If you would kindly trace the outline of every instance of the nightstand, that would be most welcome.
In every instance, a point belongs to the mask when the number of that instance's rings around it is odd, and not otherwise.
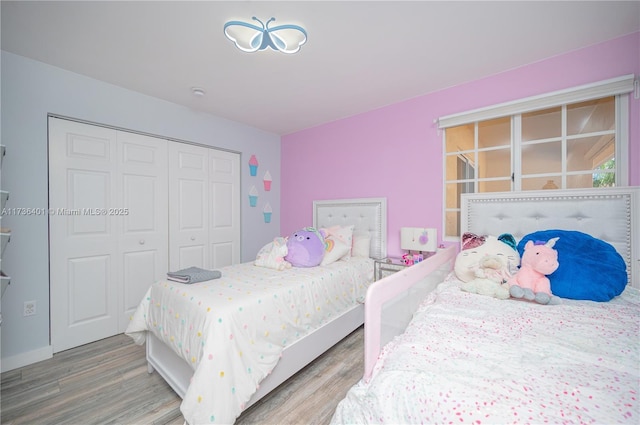
[[[405,264],[402,258],[390,257],[380,259],[376,259],[374,262],[374,280],[379,280],[393,273],[395,273],[409,266]]]

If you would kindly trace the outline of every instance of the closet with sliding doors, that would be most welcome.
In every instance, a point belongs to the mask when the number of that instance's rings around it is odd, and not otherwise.
[[[51,341],[54,353],[123,332],[131,315],[152,283],[165,278],[167,271],[193,266],[213,269],[240,262],[240,154],[99,125],[49,116],[49,189]]]

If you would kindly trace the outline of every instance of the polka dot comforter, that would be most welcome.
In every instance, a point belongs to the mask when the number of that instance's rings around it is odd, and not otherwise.
[[[180,408],[188,424],[195,425],[214,423],[226,424],[234,422],[262,381],[276,365],[284,348],[356,305],[373,279],[373,259],[352,257],[349,261],[338,261],[329,265],[310,268],[295,268],[279,271],[246,263],[220,269],[222,278],[189,285],[168,281],[155,283],[148,291],[131,320],[126,332],[139,344],[143,343],[145,332],[149,330],[193,366],[194,374]]]
[[[405,332],[384,347],[369,383],[361,381],[352,387],[338,406],[332,420],[333,424],[525,424],[640,423],[638,396],[640,381],[640,291],[628,287],[622,295],[606,303],[564,300],[562,305],[540,305],[519,300],[500,300],[485,296],[463,292],[459,288],[460,282],[450,276],[421,305]]]

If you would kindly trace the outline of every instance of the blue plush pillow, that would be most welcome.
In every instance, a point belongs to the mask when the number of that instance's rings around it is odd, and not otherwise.
[[[608,301],[621,293],[624,289],[628,281],[626,264],[621,256],[612,245],[582,232],[562,230],[546,230],[532,233],[525,236],[518,244],[518,251],[522,257],[525,245],[529,240],[538,241],[547,241],[552,238],[560,237],[554,246],[558,253],[559,268],[549,276],[552,293],[560,297],[581,300]]]

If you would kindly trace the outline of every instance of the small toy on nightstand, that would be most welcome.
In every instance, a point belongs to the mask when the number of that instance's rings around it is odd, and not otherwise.
[[[424,257],[422,253],[418,254],[405,253],[402,257],[404,264],[409,266],[412,265],[417,264],[423,261]]]

